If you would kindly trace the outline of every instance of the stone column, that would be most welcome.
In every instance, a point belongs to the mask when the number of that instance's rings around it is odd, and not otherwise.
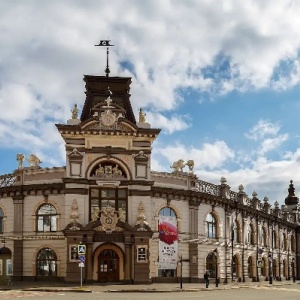
[[[86,264],[85,262],[86,268],[86,281],[88,282],[92,282],[93,280],[93,244],[91,243],[87,243],[86,246]]]
[[[129,243],[125,243],[125,281],[127,282],[131,282],[131,264],[131,244]]]

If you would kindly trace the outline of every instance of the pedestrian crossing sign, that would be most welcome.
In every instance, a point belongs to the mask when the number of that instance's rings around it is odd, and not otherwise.
[[[82,255],[86,254],[86,246],[84,245],[78,245],[78,255]]]

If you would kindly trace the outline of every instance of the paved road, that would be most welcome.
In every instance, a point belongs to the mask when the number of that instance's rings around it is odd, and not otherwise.
[[[153,300],[154,297],[157,300],[163,299],[164,300],[183,300],[204,299],[215,300],[219,299],[226,300],[278,300],[291,300],[300,299],[300,285],[290,285],[292,286],[264,287],[236,288],[225,290],[212,290],[210,289],[201,291],[179,292],[171,292],[157,293],[145,292],[141,293],[137,292],[133,293],[129,292],[112,292],[94,291],[91,293],[57,292],[23,291],[18,290],[4,291],[0,291],[0,299],[17,299],[40,300],[43,298],[46,300],[85,300],[83,299],[92,300],[141,300]]]

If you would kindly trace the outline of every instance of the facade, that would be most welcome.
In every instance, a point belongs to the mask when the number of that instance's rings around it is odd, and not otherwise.
[[[184,162],[180,159],[172,165],[170,173],[156,172],[150,170],[152,144],[160,132],[145,121],[145,114],[141,110],[137,122],[130,103],[130,90],[131,78],[85,75],[84,79],[86,88],[86,97],[80,120],[76,105],[73,110],[71,119],[65,124],[55,124],[65,143],[66,167],[41,168],[39,159],[33,154],[28,158],[29,166],[24,165],[25,155],[17,154],[18,167],[13,173],[0,176],[0,282],[10,274],[16,280],[62,280],[68,282],[78,282],[82,271],[85,282],[106,283],[118,282],[129,283],[177,282],[182,278],[184,282],[201,282],[206,269],[210,271],[211,277],[217,277],[222,282],[241,281],[284,280],[299,277],[299,226],[300,218],[298,201],[292,181],[289,187],[285,205],[280,208],[276,201],[273,208],[266,197],[260,202],[255,191],[250,198],[245,193],[242,184],[237,192],[232,191],[223,176],[218,186],[201,180],[193,173],[193,161]]]

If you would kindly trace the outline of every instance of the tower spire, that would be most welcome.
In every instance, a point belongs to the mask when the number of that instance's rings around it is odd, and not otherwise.
[[[109,77],[110,70],[109,67],[109,47],[113,46],[115,46],[110,44],[110,40],[100,40],[99,44],[94,46],[102,46],[107,47],[107,52],[106,50],[107,58],[107,63],[105,71],[106,75],[106,77]]]

